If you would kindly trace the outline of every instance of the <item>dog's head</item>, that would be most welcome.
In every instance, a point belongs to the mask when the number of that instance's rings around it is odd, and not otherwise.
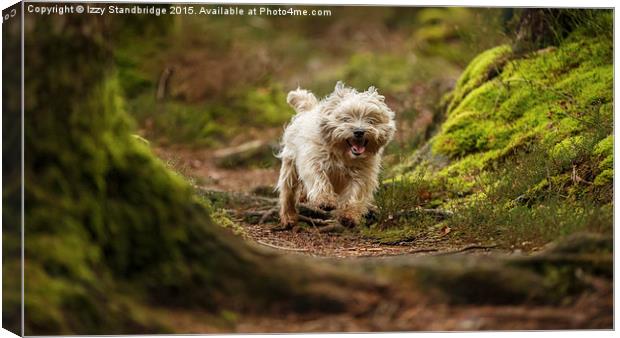
[[[333,93],[326,97],[321,106],[321,133],[323,138],[329,146],[343,152],[352,159],[368,157],[381,151],[386,144],[392,139],[396,129],[394,120],[395,116],[394,112],[385,104],[383,96],[379,94],[375,88],[371,86],[366,92],[359,92],[352,88],[344,86],[343,82],[338,82]]]

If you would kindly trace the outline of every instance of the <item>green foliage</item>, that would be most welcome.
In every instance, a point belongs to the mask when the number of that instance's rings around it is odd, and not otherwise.
[[[613,135],[609,135],[598,143],[595,147],[593,153],[596,157],[597,156],[602,159],[599,165],[599,169],[609,169],[613,168],[613,145],[614,139]]]
[[[379,222],[385,221],[393,214],[403,210],[411,210],[417,207],[434,207],[442,203],[445,193],[441,193],[444,189],[445,182],[440,180],[432,180],[427,177],[421,172],[414,172],[404,176],[394,179],[385,180],[380,188],[375,195],[375,202],[379,210]]]
[[[409,88],[416,69],[411,58],[407,59],[401,55],[368,53],[363,53],[359,54],[354,54],[346,65],[342,73],[343,78],[347,83],[356,88],[364,89],[370,86],[375,86],[385,92],[400,92]]]
[[[246,119],[245,123],[249,122],[254,126],[258,127],[263,126],[279,126],[285,124],[291,117],[294,111],[286,104],[286,93],[281,85],[275,84],[263,87],[251,88],[243,93],[239,115]]]
[[[597,200],[599,193],[588,184],[576,179],[577,176],[586,179],[592,179],[588,172],[586,151],[577,156],[572,153],[568,156],[576,162],[566,163],[564,158],[559,159],[549,157],[547,148],[540,146],[530,146],[516,153],[496,169],[481,176],[472,189],[481,192],[451,205],[456,211],[455,218],[449,220],[450,226],[460,230],[465,237],[490,240],[520,246],[525,242],[531,245],[540,244],[577,231],[591,231],[608,233],[611,229],[611,211],[608,199],[601,201]],[[575,168],[575,178],[571,177],[573,168],[572,163],[580,163]],[[582,147],[591,149],[591,145],[584,143]],[[564,142],[571,147],[572,142]]]
[[[361,229],[362,235],[383,244],[395,244],[412,241],[430,230],[436,230],[438,219],[431,214],[424,213],[421,209],[441,207],[451,197],[451,191],[447,189],[448,183],[443,179],[432,178],[421,171],[416,171],[396,178],[384,180],[379,190],[375,195],[375,203],[377,207],[377,215],[367,226]]]
[[[281,86],[276,84],[240,90],[225,100],[232,103],[226,104],[215,101],[204,103],[190,103],[179,100],[168,100],[157,102],[151,94],[144,94],[128,100],[128,111],[144,125],[146,137],[161,143],[186,144],[197,146],[220,146],[231,138],[250,127],[257,128],[280,126],[290,119],[294,111],[286,104],[286,95]]]
[[[135,50],[129,51],[123,50],[119,50],[116,57],[116,62],[119,68],[119,79],[126,94],[131,97],[136,95],[144,91],[150,90],[154,93],[155,84],[152,78],[139,69],[139,64],[140,54],[138,54],[140,50]]]
[[[51,131],[62,126],[62,121],[44,123],[39,127],[28,126],[29,130],[40,129],[36,138],[29,138],[25,147],[31,155],[25,171],[27,177],[33,177],[35,163],[46,163],[36,171],[36,177],[26,188],[28,227],[28,242],[25,249],[28,260],[26,291],[27,332],[45,333],[62,332],[132,332],[145,325],[123,310],[113,296],[120,292],[115,284],[113,276],[122,276],[128,280],[142,280],[148,289],[162,288],[161,300],[165,301],[171,285],[148,282],[155,276],[164,281],[175,280],[184,274],[188,278],[197,271],[179,263],[180,257],[189,257],[179,242],[186,240],[183,232],[173,231],[168,227],[178,222],[187,223],[189,219],[209,216],[195,203],[186,203],[192,200],[193,193],[180,178],[165,170],[163,164],[155,160],[145,145],[131,136],[121,103],[117,82],[111,78],[72,103],[73,108],[66,117],[73,125],[71,132],[61,139]],[[194,239],[211,240],[213,236],[203,230],[195,232]],[[67,153],[65,141],[76,144],[73,152]],[[52,162],[45,159],[56,154],[62,155]],[[195,222],[185,226],[202,227]],[[135,177],[145,177],[149,180],[140,180]],[[106,294],[113,299],[106,302]]]
[[[156,102],[151,95],[143,95],[129,101],[127,106],[130,113],[145,124],[145,137],[164,143],[174,142],[179,143],[187,142],[197,145],[212,145],[217,144],[217,140],[231,135],[233,131],[226,128],[217,122],[218,117],[227,116],[230,112],[229,108],[213,105],[187,104],[175,101]]]
[[[600,206],[587,201],[579,201],[567,203],[563,198],[557,199],[548,199],[541,203],[529,206],[521,205],[510,208],[491,204],[488,200],[477,201],[463,208],[459,208],[454,219],[450,220],[450,225],[463,239],[471,241],[483,241],[497,243],[503,246],[529,249],[540,246],[555,239],[577,232],[589,231],[607,234],[611,234],[612,228],[613,208],[609,205]]]
[[[609,186],[613,185],[613,181],[614,173],[613,169],[604,169],[601,173],[597,175],[593,182],[595,186],[609,187]]]
[[[500,44],[503,39],[501,31],[503,13],[501,9],[490,9],[484,12],[470,10],[466,8],[451,7],[443,8],[424,8],[419,11],[416,18],[418,25],[412,38],[413,45],[424,55],[444,58],[460,66],[464,66],[481,50]]]

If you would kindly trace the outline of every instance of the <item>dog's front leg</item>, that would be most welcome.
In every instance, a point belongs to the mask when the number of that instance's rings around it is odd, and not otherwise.
[[[353,178],[340,197],[338,209],[336,216],[341,224],[348,227],[353,227],[359,224],[363,216],[367,213],[372,201],[374,191],[377,185],[377,179],[370,175],[361,175],[361,176]]]
[[[307,199],[310,204],[321,209],[328,211],[335,209],[337,205],[337,197],[328,176],[324,171],[319,169],[315,166],[309,165],[299,169],[299,173],[305,189]]]
[[[343,192],[341,196],[336,214],[338,221],[343,225],[347,227],[353,227],[359,224],[362,216],[367,210],[367,203],[364,197],[364,189],[362,185],[355,181],[350,183],[348,187]]]

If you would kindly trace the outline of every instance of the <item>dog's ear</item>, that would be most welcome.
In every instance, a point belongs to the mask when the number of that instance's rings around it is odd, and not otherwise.
[[[296,88],[298,89],[289,92],[287,98],[287,102],[290,106],[294,108],[297,113],[308,111],[315,107],[318,103],[318,101],[314,95],[314,94],[307,90]]]
[[[366,93],[370,96],[373,96],[382,102],[384,102],[385,97],[384,96],[379,94],[378,91],[375,86],[371,86],[367,89]]]
[[[343,82],[342,81],[338,81],[335,86],[333,94],[335,96],[341,98],[345,97],[348,94],[356,92],[355,90],[351,88],[347,88]]]
[[[338,92],[343,90],[345,87],[344,83],[341,81],[337,81],[336,86],[335,84],[334,92]]]

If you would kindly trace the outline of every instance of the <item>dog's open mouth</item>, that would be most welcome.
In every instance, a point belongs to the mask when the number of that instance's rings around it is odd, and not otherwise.
[[[368,144],[368,140],[362,139],[347,139],[347,142],[350,148],[351,153],[355,156],[359,156],[363,154],[364,153],[366,149],[366,145]]]

